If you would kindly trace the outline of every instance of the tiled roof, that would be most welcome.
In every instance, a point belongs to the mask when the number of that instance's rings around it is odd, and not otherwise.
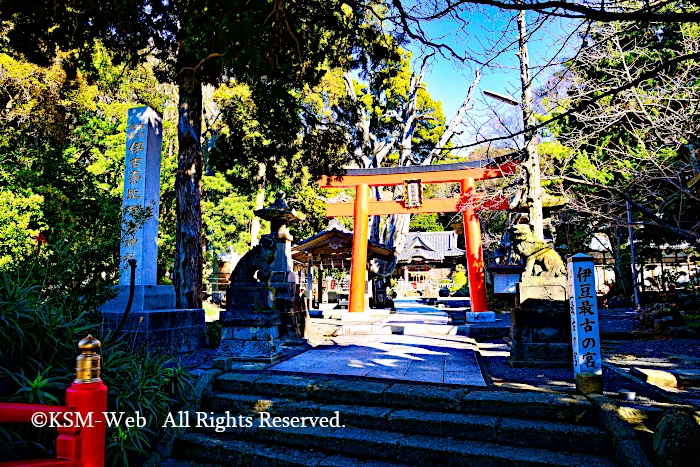
[[[457,233],[453,231],[447,231],[445,232],[409,232],[407,237],[406,246],[399,256],[399,262],[406,262],[414,258],[423,258],[426,260],[441,261],[446,258],[462,256],[467,253],[463,250],[457,247]]]
[[[429,165],[392,167],[348,169],[346,175],[349,176],[355,176],[385,174],[404,174],[432,172],[440,172],[473,168],[478,168],[493,167],[513,160],[517,160],[523,157],[521,150],[498,157],[447,164],[443,164]]]
[[[336,218],[332,218],[327,228],[311,237],[301,241],[292,247],[292,256],[295,257],[301,253],[310,250],[326,245],[331,237],[342,237],[345,241],[346,246],[352,245],[353,237],[353,231],[346,229]],[[370,256],[383,259],[387,259],[391,258],[393,254],[391,250],[384,245],[372,241],[368,241],[368,252]]]
[[[294,248],[299,249],[299,247],[312,242],[334,231],[352,240],[352,232],[344,227],[341,222],[336,219],[332,217],[327,228],[312,236],[299,242],[298,244],[294,245]]]

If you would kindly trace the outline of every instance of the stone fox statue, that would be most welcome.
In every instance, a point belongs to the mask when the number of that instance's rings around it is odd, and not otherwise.
[[[513,233],[513,247],[518,254],[524,261],[525,269],[522,276],[565,277],[567,273],[567,269],[559,254],[543,241],[537,238],[532,231],[529,224],[517,224],[512,227]]]
[[[267,235],[261,237],[259,244],[249,251],[240,259],[230,277],[231,283],[248,282],[254,282],[258,281],[267,284],[271,276],[271,269],[270,265],[273,261],[275,256],[275,242],[273,238]]]

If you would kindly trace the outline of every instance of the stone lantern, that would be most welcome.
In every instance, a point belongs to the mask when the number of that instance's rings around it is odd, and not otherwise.
[[[286,204],[283,192],[278,192],[276,201],[268,207],[255,211],[256,216],[271,222],[271,233],[263,236],[259,244],[243,256],[232,272],[227,293],[226,311],[222,312],[220,320],[223,326],[221,341],[213,367],[225,370],[230,369],[233,361],[272,362],[282,357],[282,338],[299,341],[304,331],[304,326],[298,280],[292,269],[291,246],[292,237],[288,229],[288,223],[304,218]]]

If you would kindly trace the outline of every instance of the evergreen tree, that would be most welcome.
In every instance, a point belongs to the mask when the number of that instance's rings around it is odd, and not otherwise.
[[[161,82],[175,82],[178,92],[178,163],[175,182],[176,227],[175,286],[178,307],[200,307],[202,282],[202,238],[201,187],[203,172],[203,151],[201,143],[202,85],[234,77],[266,92],[272,102],[283,105],[289,102],[287,96],[291,87],[317,83],[323,72],[317,64],[326,62],[333,66],[349,67],[348,56],[357,45],[358,33],[373,35],[373,28],[360,28],[367,5],[361,0],[268,1],[254,2],[239,0],[208,0],[163,2],[143,0],[130,2],[48,1],[29,2],[16,0],[1,0],[0,19],[10,30],[7,34],[12,50],[37,64],[51,63],[57,50],[71,52],[64,57],[68,70],[89,69],[89,55],[94,39],[99,39],[121,59],[137,63],[144,53],[153,54],[157,60],[156,73]]]

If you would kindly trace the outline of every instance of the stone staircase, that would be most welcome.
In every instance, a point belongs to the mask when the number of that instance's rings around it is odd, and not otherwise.
[[[254,427],[230,427],[217,432],[215,428],[197,427],[193,418],[186,434],[176,441],[172,456],[164,465],[168,467],[198,467],[215,465],[262,466],[372,467],[405,465],[420,466],[508,466],[531,467],[581,466],[592,467],[617,465],[611,458],[613,451],[610,433],[599,428],[595,406],[584,397],[564,394],[478,390],[453,387],[332,378],[315,375],[297,376],[260,373],[228,372],[217,377],[213,389],[203,398],[200,410],[209,413],[203,419],[209,424],[219,417],[250,414]],[[273,417],[339,416],[341,427],[289,427],[259,426],[259,412],[267,412]]]

